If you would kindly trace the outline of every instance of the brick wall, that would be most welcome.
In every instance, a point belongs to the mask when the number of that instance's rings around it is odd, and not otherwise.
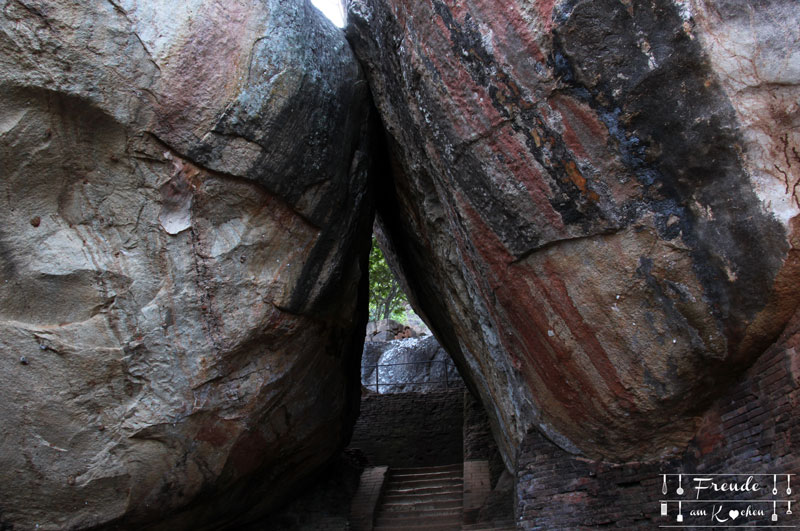
[[[370,394],[362,398],[360,415],[357,421],[349,448],[361,450],[366,456],[371,466],[386,465],[393,467],[408,467],[453,464],[463,461],[462,436],[463,412],[463,389],[425,393],[405,393],[380,395]]]
[[[758,473],[800,473],[800,455],[797,451],[800,434],[800,320],[799,312],[776,345],[768,349],[724,397],[716,402],[704,416],[701,429],[682,456],[660,463],[633,463],[618,465],[591,462],[565,453],[536,432],[529,434],[519,454],[516,481],[516,513],[522,529],[569,529],[607,527],[631,529],[636,528],[656,529],[661,524],[676,524],[675,517],[660,517],[662,473],[686,473],[701,472],[705,474]],[[781,513],[779,524],[800,525],[800,503],[791,517]],[[763,525],[776,525],[768,520],[773,510],[770,502]],[[789,498],[798,499],[800,476],[796,476],[797,487]],[[725,499],[744,499],[739,495],[725,494]],[[772,476],[764,479],[771,486]]]
[[[479,401],[474,398],[469,392],[464,392],[464,426],[463,430],[464,448],[464,461],[483,460],[488,461],[492,489],[495,486],[501,474],[506,469],[497,445],[493,437],[487,413]]]

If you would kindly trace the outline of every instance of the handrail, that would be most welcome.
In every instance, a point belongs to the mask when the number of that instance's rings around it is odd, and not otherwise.
[[[450,382],[448,375],[448,370],[449,366],[456,366],[449,358],[444,360],[433,360],[423,361],[401,362],[393,363],[362,365],[362,369],[375,369],[375,384],[364,384],[364,387],[375,387],[375,392],[379,394],[379,389],[381,385],[385,386],[404,385],[418,385],[445,384],[445,389],[449,389],[453,385],[459,387],[463,387],[463,380],[459,385],[455,382]],[[431,365],[436,363],[440,363],[444,365],[444,380],[434,381],[404,382],[387,382],[381,383],[379,377],[380,367],[387,367],[407,365]]]
[[[383,367],[387,366],[410,365],[430,364],[435,363],[453,364],[455,366],[451,360],[430,360],[426,361],[403,362],[395,363],[387,363],[381,364],[365,365],[361,368],[370,368],[379,366]]]

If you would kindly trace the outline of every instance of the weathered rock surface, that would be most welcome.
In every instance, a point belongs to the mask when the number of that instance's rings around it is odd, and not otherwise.
[[[0,528],[35,529],[131,528],[202,529],[249,519],[270,506],[342,446],[358,408],[358,364],[364,335],[366,296],[362,275],[369,246],[371,201],[366,182],[366,83],[343,35],[304,0],[251,2],[111,0],[107,2],[17,0],[3,2],[0,17],[0,368],[4,382],[0,389]]]
[[[365,341],[362,358],[361,377],[362,385],[369,390],[382,393],[425,392],[440,389],[463,386],[463,382],[453,362],[433,335],[422,338],[410,338],[388,341]]]
[[[696,431],[698,414],[775,339],[797,306],[800,182],[798,97],[800,93],[799,11],[792,0],[775,0],[755,7],[739,2],[692,0],[623,1],[613,0],[536,2],[355,0],[350,3],[348,36],[365,68],[387,131],[393,179],[378,200],[379,220],[415,306],[454,357],[487,404],[508,463],[528,431],[536,428],[568,452],[615,461],[651,458],[680,450]]]

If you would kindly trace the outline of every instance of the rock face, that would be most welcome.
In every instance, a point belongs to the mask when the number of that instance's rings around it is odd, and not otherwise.
[[[449,1],[355,0],[350,3],[348,36],[365,68],[388,134],[392,178],[378,198],[379,223],[416,307],[459,364],[488,406],[508,464],[528,431],[537,429],[567,452],[614,461],[653,458],[680,450],[697,430],[697,415],[777,337],[798,304],[798,237],[800,205],[798,9],[792,0],[774,0],[753,10],[744,3],[720,1]]]
[[[381,393],[423,392],[452,387],[463,387],[463,382],[455,366],[447,353],[433,335],[422,338],[409,338],[385,342],[371,341],[365,342],[362,358],[361,379],[362,385],[369,390]]]
[[[203,529],[249,519],[276,503],[289,489],[342,446],[358,408],[358,365],[366,320],[365,270],[371,227],[371,198],[366,179],[368,89],[342,33],[303,0],[250,2],[113,0],[104,2],[18,0],[4,3],[0,21],[0,320],[0,419],[0,526],[4,529],[83,529],[113,525],[117,528]]]

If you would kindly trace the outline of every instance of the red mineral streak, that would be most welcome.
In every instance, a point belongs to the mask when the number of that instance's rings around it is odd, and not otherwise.
[[[451,116],[458,116],[462,119],[453,122],[457,134],[466,142],[471,138],[481,138],[484,145],[496,155],[501,155],[509,161],[503,166],[509,171],[503,172],[508,178],[520,181],[528,191],[538,213],[543,216],[552,231],[563,231],[564,225],[560,214],[553,209],[549,200],[551,192],[538,169],[538,163],[534,160],[519,134],[514,131],[510,124],[502,125],[504,118],[494,106],[487,90],[475,84],[469,74],[460,64],[442,64],[438,57],[432,55],[427,57],[440,74],[455,109],[448,111]],[[448,31],[438,16],[434,21],[439,24],[443,33]],[[494,155],[483,158],[487,160],[495,160]]]
[[[554,268],[548,259],[543,264],[548,281],[546,286],[542,285],[542,279],[533,274],[530,275],[534,282],[539,283],[542,289],[546,290],[550,302],[578,340],[597,372],[614,396],[622,402],[623,406],[631,410],[635,407],[633,397],[625,388],[621,382],[617,372],[590,325],[586,323],[569,294],[561,273]]]
[[[599,397],[593,392],[594,387],[576,365],[571,355],[555,340],[544,336],[549,324],[540,309],[543,301],[530,291],[523,275],[509,264],[514,260],[499,240],[468,205],[459,196],[459,202],[470,223],[471,240],[487,267],[483,268],[489,272],[487,282],[491,293],[486,293],[484,286],[480,286],[486,300],[496,299],[498,305],[488,308],[494,323],[500,325],[508,322],[510,326],[498,326],[501,332],[498,336],[505,350],[513,357],[522,357],[527,363],[520,366],[533,394],[540,400],[544,400],[539,382],[545,386],[548,393],[564,408],[571,411],[574,420],[583,421],[597,415],[593,411],[599,403]],[[475,274],[479,268],[473,264],[468,252],[464,252],[466,266]],[[502,316],[498,313],[499,309],[505,310]],[[568,380],[573,385],[564,385]]]
[[[552,27],[553,23],[552,15],[556,0],[543,0],[535,3],[540,14],[545,22],[545,31],[549,32]]]
[[[502,45],[509,43],[508,33],[513,31],[517,37],[516,42],[521,42],[525,46],[523,53],[529,57],[541,63],[545,62],[546,58],[536,43],[536,39],[530,28],[530,24],[519,10],[514,2],[498,2],[491,0],[479,0],[474,3],[475,8],[479,13],[476,18],[492,22],[491,29],[494,37],[500,45],[498,49],[514,49],[519,46],[506,47]],[[551,13],[555,0],[546,0],[536,4],[545,26],[544,31],[548,33],[551,27]]]
[[[549,200],[550,190],[536,169],[537,164],[531,157],[524,140],[509,126],[501,125],[504,118],[495,107],[487,90],[476,85],[457,57],[447,56],[444,66],[433,53],[428,58],[435,66],[450,96],[449,100],[454,108],[449,111],[450,115],[461,117],[452,123],[459,136],[467,141],[471,138],[484,138],[483,143],[497,155],[503,156],[507,162],[503,169],[511,170],[509,178],[521,181],[529,192],[538,212],[545,217],[551,230],[563,231],[564,227],[561,217],[551,206]],[[508,104],[511,112],[518,105],[529,105],[515,81],[501,71],[496,74],[493,85],[500,89],[496,97]],[[593,115],[572,102],[563,101],[561,110],[574,116],[579,124],[584,124],[584,128],[597,138],[604,138],[605,130]],[[588,189],[586,179],[572,161],[563,166],[567,176],[592,202],[600,198],[595,192]],[[580,138],[567,120],[563,120],[565,127],[564,142],[582,158],[588,158]],[[441,17],[434,17],[433,22],[441,32],[436,35],[447,35],[448,31]],[[542,142],[543,132],[532,129],[531,134],[539,146]],[[463,7],[453,6],[453,13],[457,18],[467,16]],[[520,13],[515,13],[516,18],[522,21]],[[426,63],[421,60],[416,60],[421,65]],[[485,160],[495,160],[491,155]],[[560,139],[549,139],[555,143]]]
[[[569,149],[578,156],[585,159],[589,158],[589,153],[593,151],[598,147],[604,147],[608,139],[607,129],[597,118],[593,111],[580,103],[563,96],[551,97],[548,102],[551,108],[560,113],[562,117],[561,122],[564,128],[562,138]]]
[[[616,370],[599,341],[574,304],[558,272],[548,260],[544,262],[544,277],[535,271],[522,265],[511,265],[513,258],[494,234],[461,195],[457,194],[457,203],[469,222],[471,241],[485,265],[481,267],[473,262],[470,253],[464,248],[464,239],[456,232],[457,243],[462,247],[465,264],[475,278],[486,278],[486,283],[479,284],[484,300],[494,300],[498,303],[488,308],[493,322],[500,328],[499,340],[512,357],[522,357],[526,362],[520,365],[533,393],[538,399],[543,400],[541,384],[545,386],[548,394],[567,410],[575,421],[604,418],[603,404],[610,398],[598,390],[598,381],[602,383],[623,408],[630,410],[635,408],[634,398],[622,383]],[[576,356],[555,337],[546,337],[546,332],[551,326],[542,310],[546,306],[550,307],[564,322],[583,349],[583,353],[598,373],[589,375],[578,363]],[[531,286],[524,280],[530,278]],[[489,272],[481,275],[479,271]]]

